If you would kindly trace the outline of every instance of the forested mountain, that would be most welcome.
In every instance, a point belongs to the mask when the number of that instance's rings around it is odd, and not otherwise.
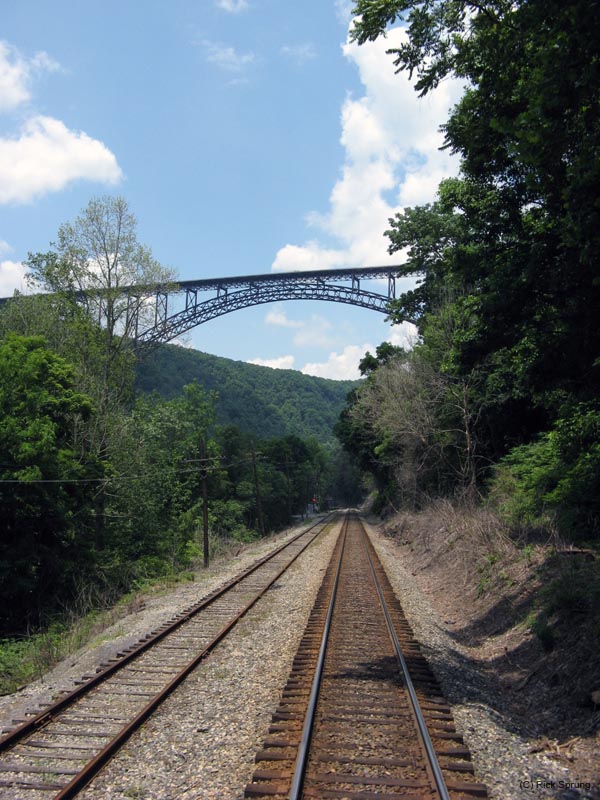
[[[278,437],[293,434],[304,438],[313,437],[324,443],[334,440],[333,430],[348,393],[359,384],[354,381],[335,381],[306,375],[293,370],[278,370],[223,358],[172,345],[162,345],[138,365],[136,383],[139,390],[149,393],[155,391],[167,400],[181,395],[184,386],[196,381],[207,391],[217,391],[216,420],[218,424],[235,425],[245,432],[264,438]]]

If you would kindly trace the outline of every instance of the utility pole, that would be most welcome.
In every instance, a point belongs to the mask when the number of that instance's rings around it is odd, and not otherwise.
[[[251,451],[253,470],[254,477],[258,520],[259,530],[263,538],[265,535],[264,519],[263,517],[261,496],[256,463],[256,453],[253,446]]]
[[[201,456],[201,469],[200,473],[202,482],[203,512],[203,542],[204,568],[208,568],[209,564],[209,542],[208,507],[207,484],[207,474],[206,441],[203,435],[200,442]]]
[[[291,520],[291,484],[289,470],[289,466],[293,463],[288,461],[289,456],[286,454],[286,459],[284,463],[285,468],[285,472],[287,483],[287,502],[288,520]]]

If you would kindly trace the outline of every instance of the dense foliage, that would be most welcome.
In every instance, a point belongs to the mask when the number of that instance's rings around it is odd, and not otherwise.
[[[137,365],[136,387],[146,393],[156,391],[165,398],[174,398],[181,393],[183,386],[196,380],[208,391],[217,391],[220,399],[215,411],[217,423],[223,425],[236,425],[244,431],[263,438],[295,435],[302,438],[313,437],[331,446],[335,441],[332,432],[348,392],[358,384],[353,381],[334,381],[302,374],[298,371],[271,369],[243,362],[235,361],[172,345],[162,345]]]
[[[502,490],[522,498],[511,506],[530,519],[552,518],[564,532],[600,533],[599,481],[600,333],[596,318],[600,302],[598,255],[600,248],[600,20],[597,3],[530,0],[475,3],[462,0],[357,0],[353,37],[360,43],[382,36],[389,24],[404,22],[408,34],[405,44],[393,52],[396,67],[416,77],[416,89],[424,96],[449,75],[465,80],[467,88],[444,126],[445,146],[461,156],[460,177],[442,181],[435,203],[405,210],[390,221],[390,252],[406,253],[403,274],[417,278],[416,287],[394,302],[393,319],[412,319],[418,326],[422,341],[412,354],[375,370],[345,415],[356,442],[363,438],[362,457],[374,460],[390,491],[399,470],[414,475],[413,502],[422,494],[480,488],[492,477],[496,497]],[[375,407],[386,408],[385,385],[396,380],[397,409],[384,420]],[[359,409],[371,411],[362,426]]]
[[[57,249],[28,258],[32,282],[49,294],[14,297],[0,311],[0,636],[34,629],[76,604],[80,612],[111,600],[149,577],[166,575],[191,567],[203,553],[204,487],[207,498],[210,549],[223,540],[248,540],[284,526],[308,510],[356,496],[356,474],[347,468],[330,433],[347,386],[294,374],[287,381],[272,370],[191,353],[175,347],[163,348],[144,366],[138,364],[126,333],[118,287],[123,283],[146,283],[167,275],[137,241],[135,220],[121,199],[105,198],[92,201],[75,223],[60,227]],[[314,420],[324,417],[311,436],[307,435]],[[139,389],[160,387],[166,396]],[[81,301],[80,288],[94,290]]]
[[[22,337],[10,334],[0,344],[0,492],[3,535],[0,539],[0,628],[10,624],[18,613],[35,619],[45,602],[45,596],[70,591],[77,561],[84,560],[93,540],[91,513],[96,478],[103,473],[102,467],[82,446],[80,431],[93,412],[90,398],[75,390],[73,368],[63,359],[49,350],[41,337]]]

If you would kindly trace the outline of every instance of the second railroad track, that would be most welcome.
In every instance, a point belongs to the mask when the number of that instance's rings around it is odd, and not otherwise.
[[[77,688],[56,698],[39,712],[28,715],[26,719],[0,738],[0,800],[64,800],[75,797],[119,750],[128,739],[234,627],[302,553],[328,526],[332,518],[326,518],[306,529],[224,585],[149,633],[135,645],[118,653],[117,657],[99,667],[95,675],[85,676]]]

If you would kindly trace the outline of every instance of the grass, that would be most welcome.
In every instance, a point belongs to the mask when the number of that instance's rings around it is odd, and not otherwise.
[[[96,645],[120,635],[119,630],[108,636],[103,632],[120,619],[143,608],[148,594],[157,597],[168,594],[174,587],[182,583],[196,581],[196,574],[188,568],[184,571],[170,573],[157,577],[138,575],[131,591],[124,594],[114,602],[112,593],[106,598],[82,599],[71,609],[67,610],[61,618],[49,621],[44,629],[16,638],[0,638],[0,696],[12,693],[32,681],[41,677],[63,659],[86,645]],[[212,536],[211,541],[211,565],[214,560],[237,552],[241,545],[239,541]],[[201,564],[202,554],[200,549],[199,558]]]
[[[18,638],[0,640],[0,696],[11,693],[35,679],[40,678],[59,661],[99,636],[103,630],[114,623],[119,616],[125,616],[128,608],[124,605],[111,609],[91,611],[75,619],[53,621],[45,630]]]
[[[124,617],[141,609],[145,606],[144,597],[150,594],[157,596],[168,593],[179,583],[196,580],[194,573],[188,570],[182,573],[136,582],[135,589],[121,596],[114,605],[86,611],[70,609],[60,618],[50,621],[45,629],[15,638],[0,639],[0,696],[12,693],[32,681],[41,677],[63,659],[87,645],[95,646],[120,635],[122,631],[116,631],[109,636],[103,632]]]
[[[434,500],[418,513],[403,513],[393,521],[397,536],[431,563],[441,559],[447,570],[467,588],[472,586],[477,599],[486,598],[489,604],[514,595],[519,586],[531,587],[528,609],[522,623],[535,634],[546,653],[552,651],[567,629],[580,630],[584,636],[594,635],[597,640],[600,629],[600,550],[593,544],[579,554],[571,552],[552,525],[545,528],[512,528],[502,514],[496,512],[491,506],[453,503],[448,500]]]

